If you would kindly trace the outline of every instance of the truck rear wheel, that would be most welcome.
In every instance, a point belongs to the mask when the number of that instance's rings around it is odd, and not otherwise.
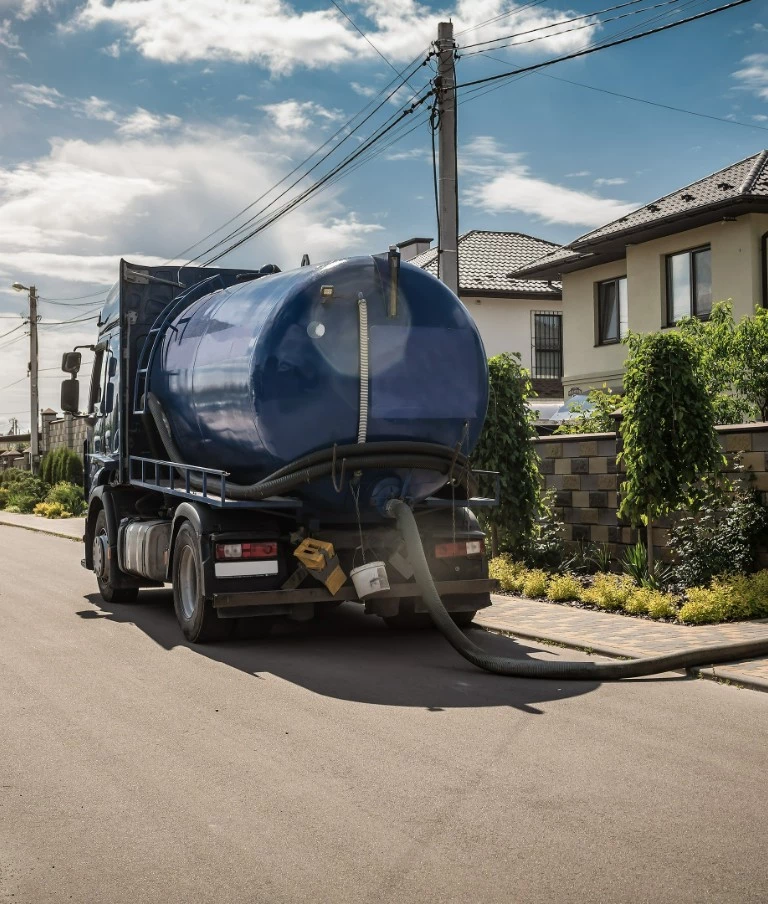
[[[106,514],[103,509],[98,512],[94,530],[93,553],[94,572],[96,576],[100,594],[105,601],[111,603],[128,603],[135,602],[138,596],[138,588],[134,587],[124,588],[117,588],[113,586],[111,579],[112,568],[118,567],[109,556],[109,549],[110,539],[108,535],[108,530]]]
[[[192,643],[204,643],[224,639],[230,635],[233,629],[234,619],[219,619],[210,601],[206,600],[203,595],[204,582],[203,578],[202,557],[198,535],[192,526],[187,522],[180,527],[174,546],[172,581],[175,614],[184,635]]]

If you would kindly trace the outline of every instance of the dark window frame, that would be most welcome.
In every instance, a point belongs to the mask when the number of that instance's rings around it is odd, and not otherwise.
[[[627,277],[626,274],[609,279],[596,282],[596,324],[597,346],[604,346],[620,344],[623,338],[621,334],[621,296],[619,284],[622,280],[627,284]],[[615,285],[615,292],[617,311],[617,323],[618,333],[616,338],[603,336],[602,325],[603,323],[601,289],[607,285]],[[628,293],[628,283],[627,285],[627,295]]]
[[[710,292],[711,290],[711,244],[703,244],[664,255],[666,299],[665,311],[666,315],[666,323],[662,325],[672,329],[680,322],[673,317],[672,268],[671,262],[673,258],[688,255],[689,284],[690,288],[690,308],[687,316],[696,317],[704,321],[708,320],[711,314],[711,305],[710,311],[700,314],[696,309],[697,288],[696,275],[694,263],[696,254],[707,251],[710,255]]]
[[[533,379],[542,379],[561,380],[563,376],[563,322],[562,311],[554,310],[531,310],[531,374]],[[538,333],[536,329],[538,316],[556,318],[559,324],[558,328],[545,337]],[[557,363],[554,368],[550,366],[539,368],[537,360],[537,352],[557,353]],[[537,338],[541,338],[548,342],[552,342],[552,345],[537,344]],[[554,373],[555,369],[559,373]]]

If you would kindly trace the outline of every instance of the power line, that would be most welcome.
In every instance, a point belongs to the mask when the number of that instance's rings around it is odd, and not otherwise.
[[[402,119],[431,95],[431,90],[424,98],[388,118],[357,150],[349,154],[328,173],[278,209],[279,216],[292,209],[324,184],[368,149],[373,142],[377,141],[392,129]],[[269,209],[316,168],[330,154],[327,154],[303,175],[296,180],[279,195],[241,225],[206,250],[198,255],[198,259],[209,254],[231,239],[236,240],[250,226],[257,222],[260,217],[267,216],[267,226],[277,218],[268,213]],[[241,241],[235,241],[226,251],[204,261],[206,266],[240,245]],[[263,229],[259,226],[247,234],[249,238]],[[379,105],[378,109],[387,101]],[[394,90],[389,96],[394,95]]]
[[[541,5],[546,0],[531,0],[531,2],[514,8],[504,13],[499,14],[484,21],[476,25],[470,26],[460,32],[456,33],[455,38],[472,31],[476,31],[486,26],[494,23],[510,16],[518,14],[527,9]]]
[[[399,78],[401,74],[391,62],[370,39],[367,35],[355,22],[337,0],[331,0],[332,4],[336,7],[352,26],[363,38],[396,75]],[[416,92],[412,85],[406,79],[406,83]]]
[[[370,101],[344,124],[339,129],[274,185],[215,229],[173,257],[181,258],[245,214],[308,164],[314,157],[335,140],[337,136],[346,130],[347,134],[284,191],[270,202],[267,206],[216,243],[192,258],[190,262],[206,255],[231,238],[271,206],[312,172],[346,142],[380,110],[420,68],[428,63],[426,59],[417,65],[413,71],[409,71],[420,57],[416,57],[406,66]],[[396,86],[374,108],[376,100],[388,91],[392,85]],[[368,111],[374,107],[357,125],[352,125],[357,119]]]
[[[27,324],[25,320],[18,325],[4,334],[0,335],[0,340],[8,336],[17,331]]]
[[[544,40],[551,40],[557,37],[581,30],[607,24],[616,21],[639,15],[652,10],[677,4],[681,0],[663,0],[663,2],[633,10],[620,15],[590,22],[550,34],[536,36],[523,41],[515,41],[486,48],[482,47],[476,50],[460,54],[460,59],[511,47],[516,47]],[[495,39],[499,41],[514,38],[531,32],[524,32],[519,35],[511,35],[506,38]],[[531,31],[537,31],[555,27],[555,25],[548,25]],[[633,4],[642,0],[631,0]],[[575,18],[590,18],[587,16]],[[471,47],[480,45],[467,45]],[[554,24],[566,24],[564,22]]]
[[[508,72],[473,80],[456,85],[456,90],[485,84],[525,73],[536,71],[554,64],[578,58],[598,51],[625,44],[681,26],[748,3],[753,0],[733,0],[733,2],[689,17],[629,36],[584,49],[546,61],[513,70]]]
[[[433,88],[403,111],[399,116],[372,136],[356,151],[349,155],[324,176],[282,207],[272,214],[262,223],[258,225],[221,252],[204,262],[205,267],[209,265],[243,244],[255,235],[267,228],[280,217],[304,202],[332,178],[338,174],[368,150],[375,143],[379,141],[404,119],[435,93]]]
[[[500,41],[523,36],[547,29],[556,27],[595,16],[614,11],[644,2],[644,0],[628,0],[628,2],[623,3],[589,13],[558,21],[546,25],[538,26],[535,28],[485,41],[464,45],[463,50],[490,44]]]
[[[768,127],[753,124],[686,109],[625,94],[544,73],[539,73],[541,76],[597,92],[643,104],[689,115],[708,119],[732,125],[768,131]],[[505,62],[500,60],[496,62]]]

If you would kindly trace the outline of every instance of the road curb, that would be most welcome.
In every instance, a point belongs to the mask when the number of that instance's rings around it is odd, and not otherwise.
[[[66,533],[61,532],[45,526],[38,526],[30,524],[23,524],[0,517],[0,526],[8,526],[57,537],[78,543],[82,543],[82,537],[76,537]]]
[[[545,636],[540,632],[527,631],[518,629],[513,630],[501,628],[475,620],[476,625],[486,631],[546,644],[553,644],[582,652],[620,659],[635,659],[641,657],[637,654],[600,644],[579,643],[569,638],[565,638],[549,633]],[[758,676],[752,676],[724,665],[719,666],[697,667],[685,670],[669,670],[677,674],[703,678],[721,683],[728,683],[752,690],[768,693],[768,681]]]

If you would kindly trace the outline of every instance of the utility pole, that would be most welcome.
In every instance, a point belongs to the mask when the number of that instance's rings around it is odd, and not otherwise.
[[[31,414],[30,437],[30,469],[33,474],[37,473],[39,465],[39,431],[38,427],[39,417],[38,357],[38,329],[37,298],[35,286],[29,286],[30,356],[30,385],[31,393],[30,406]]]
[[[453,22],[440,22],[438,26],[437,48],[438,52],[437,89],[437,99],[439,118],[439,237],[438,276],[457,296],[459,291],[458,260],[458,209],[455,71]]]

